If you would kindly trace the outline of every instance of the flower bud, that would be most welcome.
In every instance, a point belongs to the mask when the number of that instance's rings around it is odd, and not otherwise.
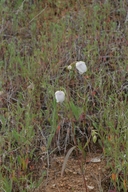
[[[71,70],[72,69],[72,65],[70,65],[66,68],[69,70]]]
[[[95,134],[92,139],[93,139],[93,143],[96,143],[97,139],[97,136]]]

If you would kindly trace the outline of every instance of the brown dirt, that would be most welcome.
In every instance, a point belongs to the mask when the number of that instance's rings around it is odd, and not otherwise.
[[[79,161],[77,157],[70,157],[68,160],[65,171],[63,177],[61,177],[61,173],[62,165],[64,161],[64,156],[60,156],[60,157],[55,156],[52,160],[51,165],[48,171],[48,177],[44,179],[44,181],[42,185],[34,192],[82,192],[86,192],[84,185],[84,182],[82,173],[80,168],[80,164],[83,163],[83,168],[84,176],[86,181],[87,189],[88,192],[100,192],[102,191],[107,192],[108,190],[108,185],[109,187],[108,181],[109,175],[105,168],[106,163],[104,159],[102,158],[102,154],[92,153],[88,153],[87,156],[86,161],[82,162],[83,161],[81,157],[79,157]],[[101,162],[96,162],[98,163],[91,162],[92,158],[97,158],[95,157],[100,157]],[[92,188],[92,189],[89,188],[93,187]]]

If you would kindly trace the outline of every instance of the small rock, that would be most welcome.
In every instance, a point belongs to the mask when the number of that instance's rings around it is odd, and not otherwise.
[[[56,184],[54,184],[50,187],[53,188],[57,187],[56,186]]]
[[[94,186],[91,186],[87,185],[88,189],[92,190],[93,188],[94,190]]]
[[[94,158],[93,158],[89,161],[95,163],[101,162],[101,159],[98,157]]]

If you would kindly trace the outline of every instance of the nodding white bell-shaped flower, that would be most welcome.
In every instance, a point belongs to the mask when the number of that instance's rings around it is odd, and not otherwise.
[[[56,91],[55,94],[55,96],[57,103],[62,103],[65,99],[65,93],[62,91]]]
[[[86,62],[80,61],[78,62],[76,62],[76,67],[80,74],[82,74],[87,71],[87,67],[85,63]]]

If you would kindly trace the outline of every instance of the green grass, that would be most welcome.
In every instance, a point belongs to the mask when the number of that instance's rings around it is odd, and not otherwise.
[[[6,0],[1,0],[0,5],[0,109],[0,191],[31,191],[38,186],[43,179],[45,172],[40,169],[42,153],[42,146],[49,147],[50,154],[55,150],[61,153],[69,145],[74,145],[74,139],[71,134],[67,141],[67,129],[74,130],[76,141],[81,136],[78,130],[82,130],[85,136],[83,146],[85,145],[87,139],[86,132],[91,129],[96,130],[99,136],[99,141],[105,157],[107,161],[107,166],[110,170],[113,185],[117,191],[127,191],[128,175],[128,164],[127,160],[128,152],[128,89],[124,89],[123,84],[128,82],[128,54],[127,47],[128,37],[127,33],[128,23],[126,19],[127,12],[126,1],[105,1],[105,3],[85,1],[66,1],[62,3],[57,0],[53,3],[52,1],[44,2],[40,1],[32,3],[32,1],[14,0],[10,2]],[[89,71],[80,76],[74,66],[71,72],[67,70],[67,66],[81,60],[85,61]],[[66,99],[62,105],[55,104],[54,92],[61,89],[66,91]],[[60,138],[53,139],[56,130],[60,125]],[[82,121],[79,115],[83,110],[83,116]],[[50,146],[52,141],[52,147]]]

